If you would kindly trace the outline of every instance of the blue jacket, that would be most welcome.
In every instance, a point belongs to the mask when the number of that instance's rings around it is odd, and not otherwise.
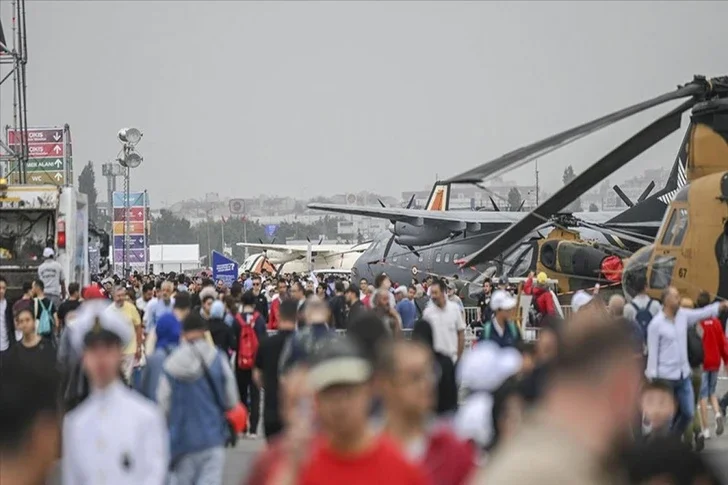
[[[502,335],[499,335],[493,325],[492,320],[490,320],[483,325],[483,331],[481,334],[481,340],[488,340],[494,342],[502,348],[509,347],[516,347],[518,343],[522,340],[518,327],[512,322],[507,322]]]
[[[160,377],[163,371],[163,365],[166,359],[178,345],[169,345],[162,348],[157,348],[151,356],[147,357],[146,365],[143,367],[142,376],[136,390],[149,399],[156,402],[157,398],[157,390]]]
[[[417,310],[414,303],[408,299],[405,298],[396,304],[396,309],[400,316],[402,321],[402,327],[405,329],[411,329],[414,327],[414,323],[417,317]]]
[[[179,456],[225,445],[228,433],[228,429],[223,410],[212,392],[216,393],[226,411],[232,408],[239,402],[237,386],[231,368],[223,354],[203,339],[191,343],[183,342],[165,361],[157,392],[158,403],[167,416],[170,435],[170,455],[173,460]],[[212,390],[204,372],[202,362],[203,358],[216,389]]]

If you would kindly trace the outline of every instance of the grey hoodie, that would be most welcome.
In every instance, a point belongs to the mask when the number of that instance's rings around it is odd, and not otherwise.
[[[225,395],[221,397],[225,406],[228,411],[239,403],[239,395],[235,378],[226,356],[203,338],[190,342],[183,340],[179,347],[167,358],[163,367],[165,372],[180,380],[187,381],[194,381],[198,379],[205,379],[203,368],[200,355],[204,360],[208,370],[212,365],[216,356],[219,355],[222,360],[222,369],[225,385]],[[167,417],[171,407],[171,387],[167,377],[164,372],[160,378],[157,393],[157,401]]]

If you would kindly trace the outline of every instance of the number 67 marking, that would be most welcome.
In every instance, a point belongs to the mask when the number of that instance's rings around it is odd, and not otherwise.
[[[679,268],[678,272],[678,276],[681,278],[685,278],[687,274],[687,268]]]

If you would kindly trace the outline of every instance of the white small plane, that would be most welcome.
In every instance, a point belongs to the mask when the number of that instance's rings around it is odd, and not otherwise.
[[[369,242],[351,245],[341,244],[318,244],[294,245],[280,244],[248,243],[240,242],[237,246],[246,247],[263,251],[246,257],[240,271],[260,273],[264,270],[274,274],[279,272],[294,273],[306,273],[312,270],[325,270],[329,269],[350,270],[360,256],[369,246]]]

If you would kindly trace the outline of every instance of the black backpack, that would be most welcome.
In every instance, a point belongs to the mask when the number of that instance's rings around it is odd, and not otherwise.
[[[688,328],[687,336],[688,354],[688,360],[691,367],[694,368],[703,364],[704,357],[703,344],[702,339],[697,330],[697,325],[693,325]]]

